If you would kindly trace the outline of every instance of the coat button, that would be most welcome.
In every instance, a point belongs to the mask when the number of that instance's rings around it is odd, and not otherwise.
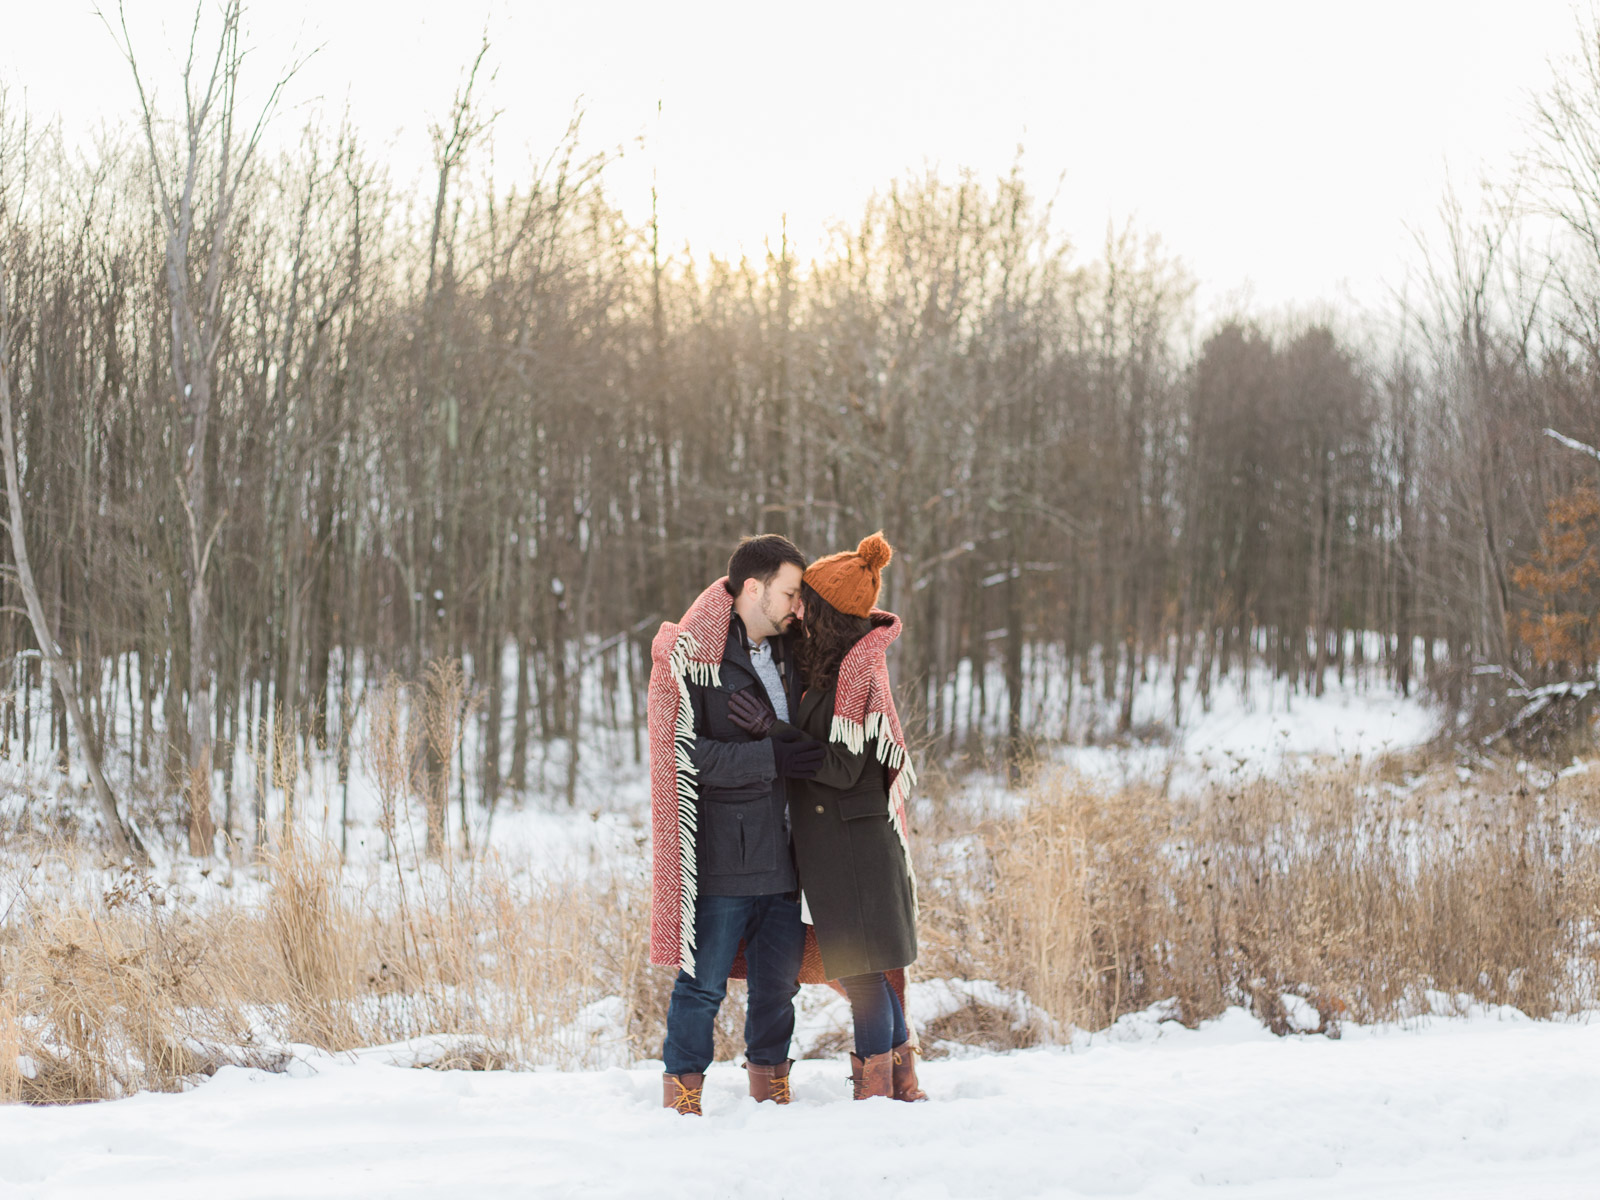
[[[816,805],[815,810],[818,814],[822,814],[825,810],[823,805]]]

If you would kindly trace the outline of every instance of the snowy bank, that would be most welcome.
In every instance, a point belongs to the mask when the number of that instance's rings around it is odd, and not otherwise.
[[[691,1194],[709,1197],[1059,1197],[1084,1195],[1374,1198],[1593,1197],[1600,1167],[1600,1024],[1533,1023],[1505,1010],[1408,1028],[1346,1029],[1343,1040],[1274,1037],[1237,1009],[1195,1031],[1154,1020],[1072,1050],[1038,1050],[924,1063],[927,1105],[849,1101],[842,1061],[804,1061],[795,1066],[795,1105],[759,1108],[745,1096],[743,1071],[721,1063],[709,1072],[704,1120],[681,1119],[660,1109],[660,1075],[648,1067],[587,1073],[444,1072],[396,1067],[394,1055],[310,1055],[284,1075],[228,1067],[194,1092],[59,1109],[0,1108],[0,1193],[13,1200],[200,1195],[247,1197],[594,1197]]]
[[[1167,736],[1156,741],[1061,745],[1053,756],[1089,778],[1114,787],[1140,781],[1166,784],[1179,790],[1197,790],[1209,781],[1267,778],[1321,764],[1370,760],[1422,745],[1437,733],[1440,717],[1418,696],[1404,697],[1380,682],[1363,689],[1343,686],[1331,679],[1323,696],[1296,693],[1258,667],[1246,678],[1224,680],[1213,690],[1207,707],[1202,707],[1192,688],[1186,689],[1184,720],[1173,730],[1162,721],[1162,705],[1171,701],[1154,683],[1141,695],[1145,726],[1162,729]]]

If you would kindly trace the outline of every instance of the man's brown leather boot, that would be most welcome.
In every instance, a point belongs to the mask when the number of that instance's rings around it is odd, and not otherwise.
[[[860,1100],[873,1097],[891,1097],[893,1093],[893,1052],[887,1052],[863,1058],[851,1052],[850,1057],[852,1068],[851,1077],[855,1099]]]
[[[786,1060],[783,1064],[763,1065],[746,1062],[745,1067],[748,1074],[749,1094],[758,1102],[772,1101],[778,1104],[788,1104],[792,1100],[789,1076],[793,1060]]]
[[[673,1109],[681,1115],[702,1115],[701,1101],[705,1074],[687,1072],[680,1075],[664,1074],[664,1107]]]
[[[929,1097],[920,1088],[917,1077],[915,1059],[919,1052],[909,1040],[891,1050],[892,1061],[893,1099],[909,1102],[925,1101]]]

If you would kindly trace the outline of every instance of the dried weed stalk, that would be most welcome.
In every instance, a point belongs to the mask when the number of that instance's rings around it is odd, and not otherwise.
[[[1222,787],[1194,800],[1176,800],[1142,787],[1107,791],[1064,772],[1042,772],[1031,785],[1031,804],[943,839],[967,849],[958,863],[925,863],[935,876],[923,890],[923,973],[985,978],[1024,992],[1060,1022],[1094,1030],[1158,1002],[1175,1001],[1177,1014],[1191,1024],[1243,1003],[1275,1030],[1337,1032],[1341,1020],[1397,1020],[1464,997],[1480,1003],[1514,1005],[1535,1018],[1577,1012],[1600,1003],[1593,932],[1600,901],[1600,790],[1584,776],[1535,782],[1506,769],[1461,788],[1452,773],[1398,783],[1370,770],[1350,768],[1288,780]]]

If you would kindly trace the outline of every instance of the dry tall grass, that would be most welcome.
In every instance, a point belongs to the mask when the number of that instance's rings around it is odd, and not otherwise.
[[[37,892],[14,907],[0,951],[0,1099],[51,1103],[174,1089],[226,1062],[275,1067],[295,1042],[337,1051],[442,1033],[457,1065],[591,1065],[658,1054],[661,1031],[652,1011],[667,982],[646,966],[647,893],[636,875],[593,880],[539,881],[520,880],[493,861],[415,867],[401,872],[410,901],[402,913],[392,879],[354,878],[331,845],[299,838],[274,847],[264,861],[260,896],[234,896],[199,907],[170,899],[148,876],[130,873],[100,894]]]
[[[1536,781],[1505,767],[1465,786],[1441,769],[1419,783],[1391,766],[1386,776],[1352,767],[1294,780],[1245,784],[1178,801],[1139,787],[1108,793],[1060,771],[1039,774],[1026,808],[975,825],[960,864],[923,889],[924,973],[990,978],[1022,991],[1061,1023],[1094,1030],[1159,1001],[1174,1000],[1179,1018],[1191,1024],[1243,1003],[1280,1034],[1311,1021],[1335,1034],[1341,1020],[1391,1020],[1426,1011],[1444,996],[1518,1007],[1535,1018],[1574,1012],[1600,1004],[1600,788],[1585,775],[1563,780],[1536,770]]]
[[[1421,781],[1394,766],[1243,785],[1186,801],[1135,788],[1107,793],[1062,773],[1039,773],[1024,802],[991,815],[926,804],[919,838],[923,953],[914,974],[989,980],[1032,999],[1031,1017],[969,1011],[926,1032],[1001,1046],[1031,1044],[1170,1000],[1189,1024],[1244,1003],[1278,1032],[1405,1017],[1454,996],[1513,1005],[1538,1018],[1597,1006],[1600,990],[1600,782],[1499,769],[1462,784],[1449,766],[1416,765]],[[136,871],[101,876],[92,848],[7,846],[0,877],[0,1099],[52,1103],[178,1088],[225,1062],[277,1066],[298,1042],[334,1051],[448,1034],[434,1056],[447,1065],[597,1065],[658,1055],[672,973],[647,966],[648,884],[641,861],[619,864],[616,872],[555,881],[518,875],[490,855],[428,858],[425,836],[411,837],[407,812],[428,810],[416,764],[423,731],[408,728],[399,703],[379,698],[368,755],[383,809],[386,858],[359,870],[346,866],[335,847],[294,831],[273,839],[242,884],[198,900]],[[718,1025],[718,1057],[738,1052],[743,993],[733,988]]]

